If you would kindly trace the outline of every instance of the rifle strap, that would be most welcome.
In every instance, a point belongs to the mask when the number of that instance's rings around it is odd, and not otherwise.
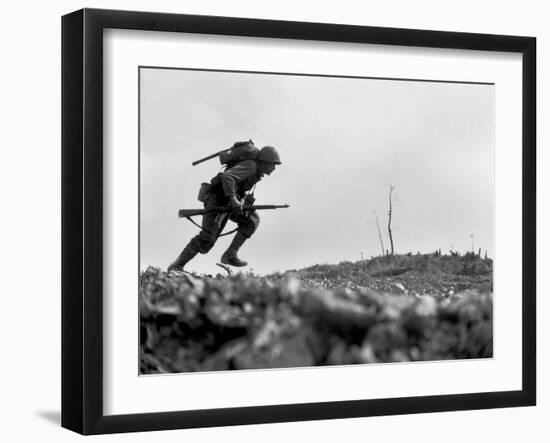
[[[186,218],[186,219],[196,226],[202,230],[202,226],[195,222],[191,217],[192,216],[188,216],[184,218]]]
[[[204,228],[196,222],[189,216],[185,217],[185,218],[200,229],[202,230]],[[235,232],[240,228],[238,227],[234,229],[225,233],[222,233],[217,236],[219,237],[226,236],[231,234]]]
[[[219,237],[226,236],[231,234],[235,232],[240,228],[238,227],[225,233],[220,234]]]

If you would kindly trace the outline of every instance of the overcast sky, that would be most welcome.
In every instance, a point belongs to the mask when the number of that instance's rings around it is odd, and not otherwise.
[[[199,71],[141,68],[140,138],[141,269],[150,265],[165,268],[198,231],[197,227],[176,216],[179,208],[203,208],[196,198],[201,182],[208,181],[221,170],[217,158],[193,167],[191,162],[232,145],[234,141],[252,139],[257,146],[272,145],[280,152],[282,163],[272,175],[263,179],[256,187],[257,204],[289,204],[291,208],[260,212],[261,222],[257,232],[242,248],[240,254],[255,272],[262,274],[324,263],[335,263],[380,255],[381,248],[373,212],[379,216],[385,246],[389,249],[386,226],[389,188],[393,184],[395,199],[392,228],[396,253],[446,251],[452,247],[462,252],[480,248],[492,257],[494,225],[494,86],[487,85]],[[223,237],[207,255],[197,256],[185,269],[215,274],[221,270],[215,265],[233,237]]]

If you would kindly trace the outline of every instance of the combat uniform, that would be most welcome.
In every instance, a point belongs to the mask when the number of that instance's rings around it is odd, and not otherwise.
[[[258,170],[258,166],[255,160],[246,160],[219,174],[212,179],[208,197],[204,203],[205,210],[213,207],[226,206],[228,201],[234,196],[240,200],[244,198],[247,191],[251,190],[257,182],[261,181],[262,175]],[[232,213],[219,213],[213,212],[203,215],[202,228],[199,234],[192,239],[189,244],[195,251],[205,254],[211,249],[222,232],[228,220],[235,222],[238,226],[238,233],[249,239],[257,229],[260,220],[256,211],[245,213],[236,211]]]
[[[204,202],[205,209],[230,205],[238,208],[237,200],[241,201],[245,198],[244,203],[251,206],[255,201],[250,194],[246,195],[262,178],[264,174],[271,174],[275,169],[275,165],[281,165],[280,157],[273,146],[264,146],[258,153],[256,160],[243,160],[214,177],[206,193],[201,187],[200,200]],[[213,211],[203,216],[200,233],[191,240],[173,263],[168,266],[168,271],[182,271],[185,265],[199,253],[205,254],[212,248],[223,230],[228,220],[235,222],[238,226],[236,234],[228,248],[221,257],[221,263],[239,267],[246,266],[247,262],[240,259],[237,255],[239,249],[247,239],[251,237],[259,225],[259,217],[256,211],[242,212],[237,209],[231,213]]]

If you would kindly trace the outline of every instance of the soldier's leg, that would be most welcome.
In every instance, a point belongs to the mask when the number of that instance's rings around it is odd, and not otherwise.
[[[225,214],[210,213],[203,216],[202,224],[202,228],[199,234],[192,238],[188,244],[173,263],[168,267],[167,271],[176,270],[182,271],[185,265],[199,253],[204,254],[208,252],[214,245],[219,235],[227,222],[228,216]]]
[[[230,219],[238,224],[238,230],[229,247],[222,256],[221,261],[223,263],[239,267],[246,266],[247,262],[239,258],[237,254],[239,250],[246,240],[251,237],[259,225],[259,217],[255,210],[250,215],[240,214],[232,214]]]
[[[192,239],[190,243],[196,250],[202,254],[207,254],[214,245],[227,222],[228,218],[228,213],[210,213],[203,216],[202,229],[199,234]]]
[[[198,254],[198,251],[196,250],[192,240],[188,244],[181,252],[174,262],[169,265],[166,272],[175,271],[183,271],[184,266]]]

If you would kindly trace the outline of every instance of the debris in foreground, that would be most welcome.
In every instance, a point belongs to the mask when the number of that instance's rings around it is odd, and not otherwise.
[[[217,277],[197,278],[188,274],[168,274],[151,267],[140,276],[140,323],[141,329],[140,374],[292,367],[477,358],[488,358],[493,356],[492,285],[487,284],[487,273],[465,288],[453,282],[454,290],[445,295],[420,293],[418,280],[423,277],[409,275],[409,281],[415,282],[414,291],[407,288],[407,279],[392,282],[393,292],[382,292],[367,286],[333,287],[311,284],[311,274],[306,278],[298,273],[266,277],[251,277],[239,274],[223,278]]]

